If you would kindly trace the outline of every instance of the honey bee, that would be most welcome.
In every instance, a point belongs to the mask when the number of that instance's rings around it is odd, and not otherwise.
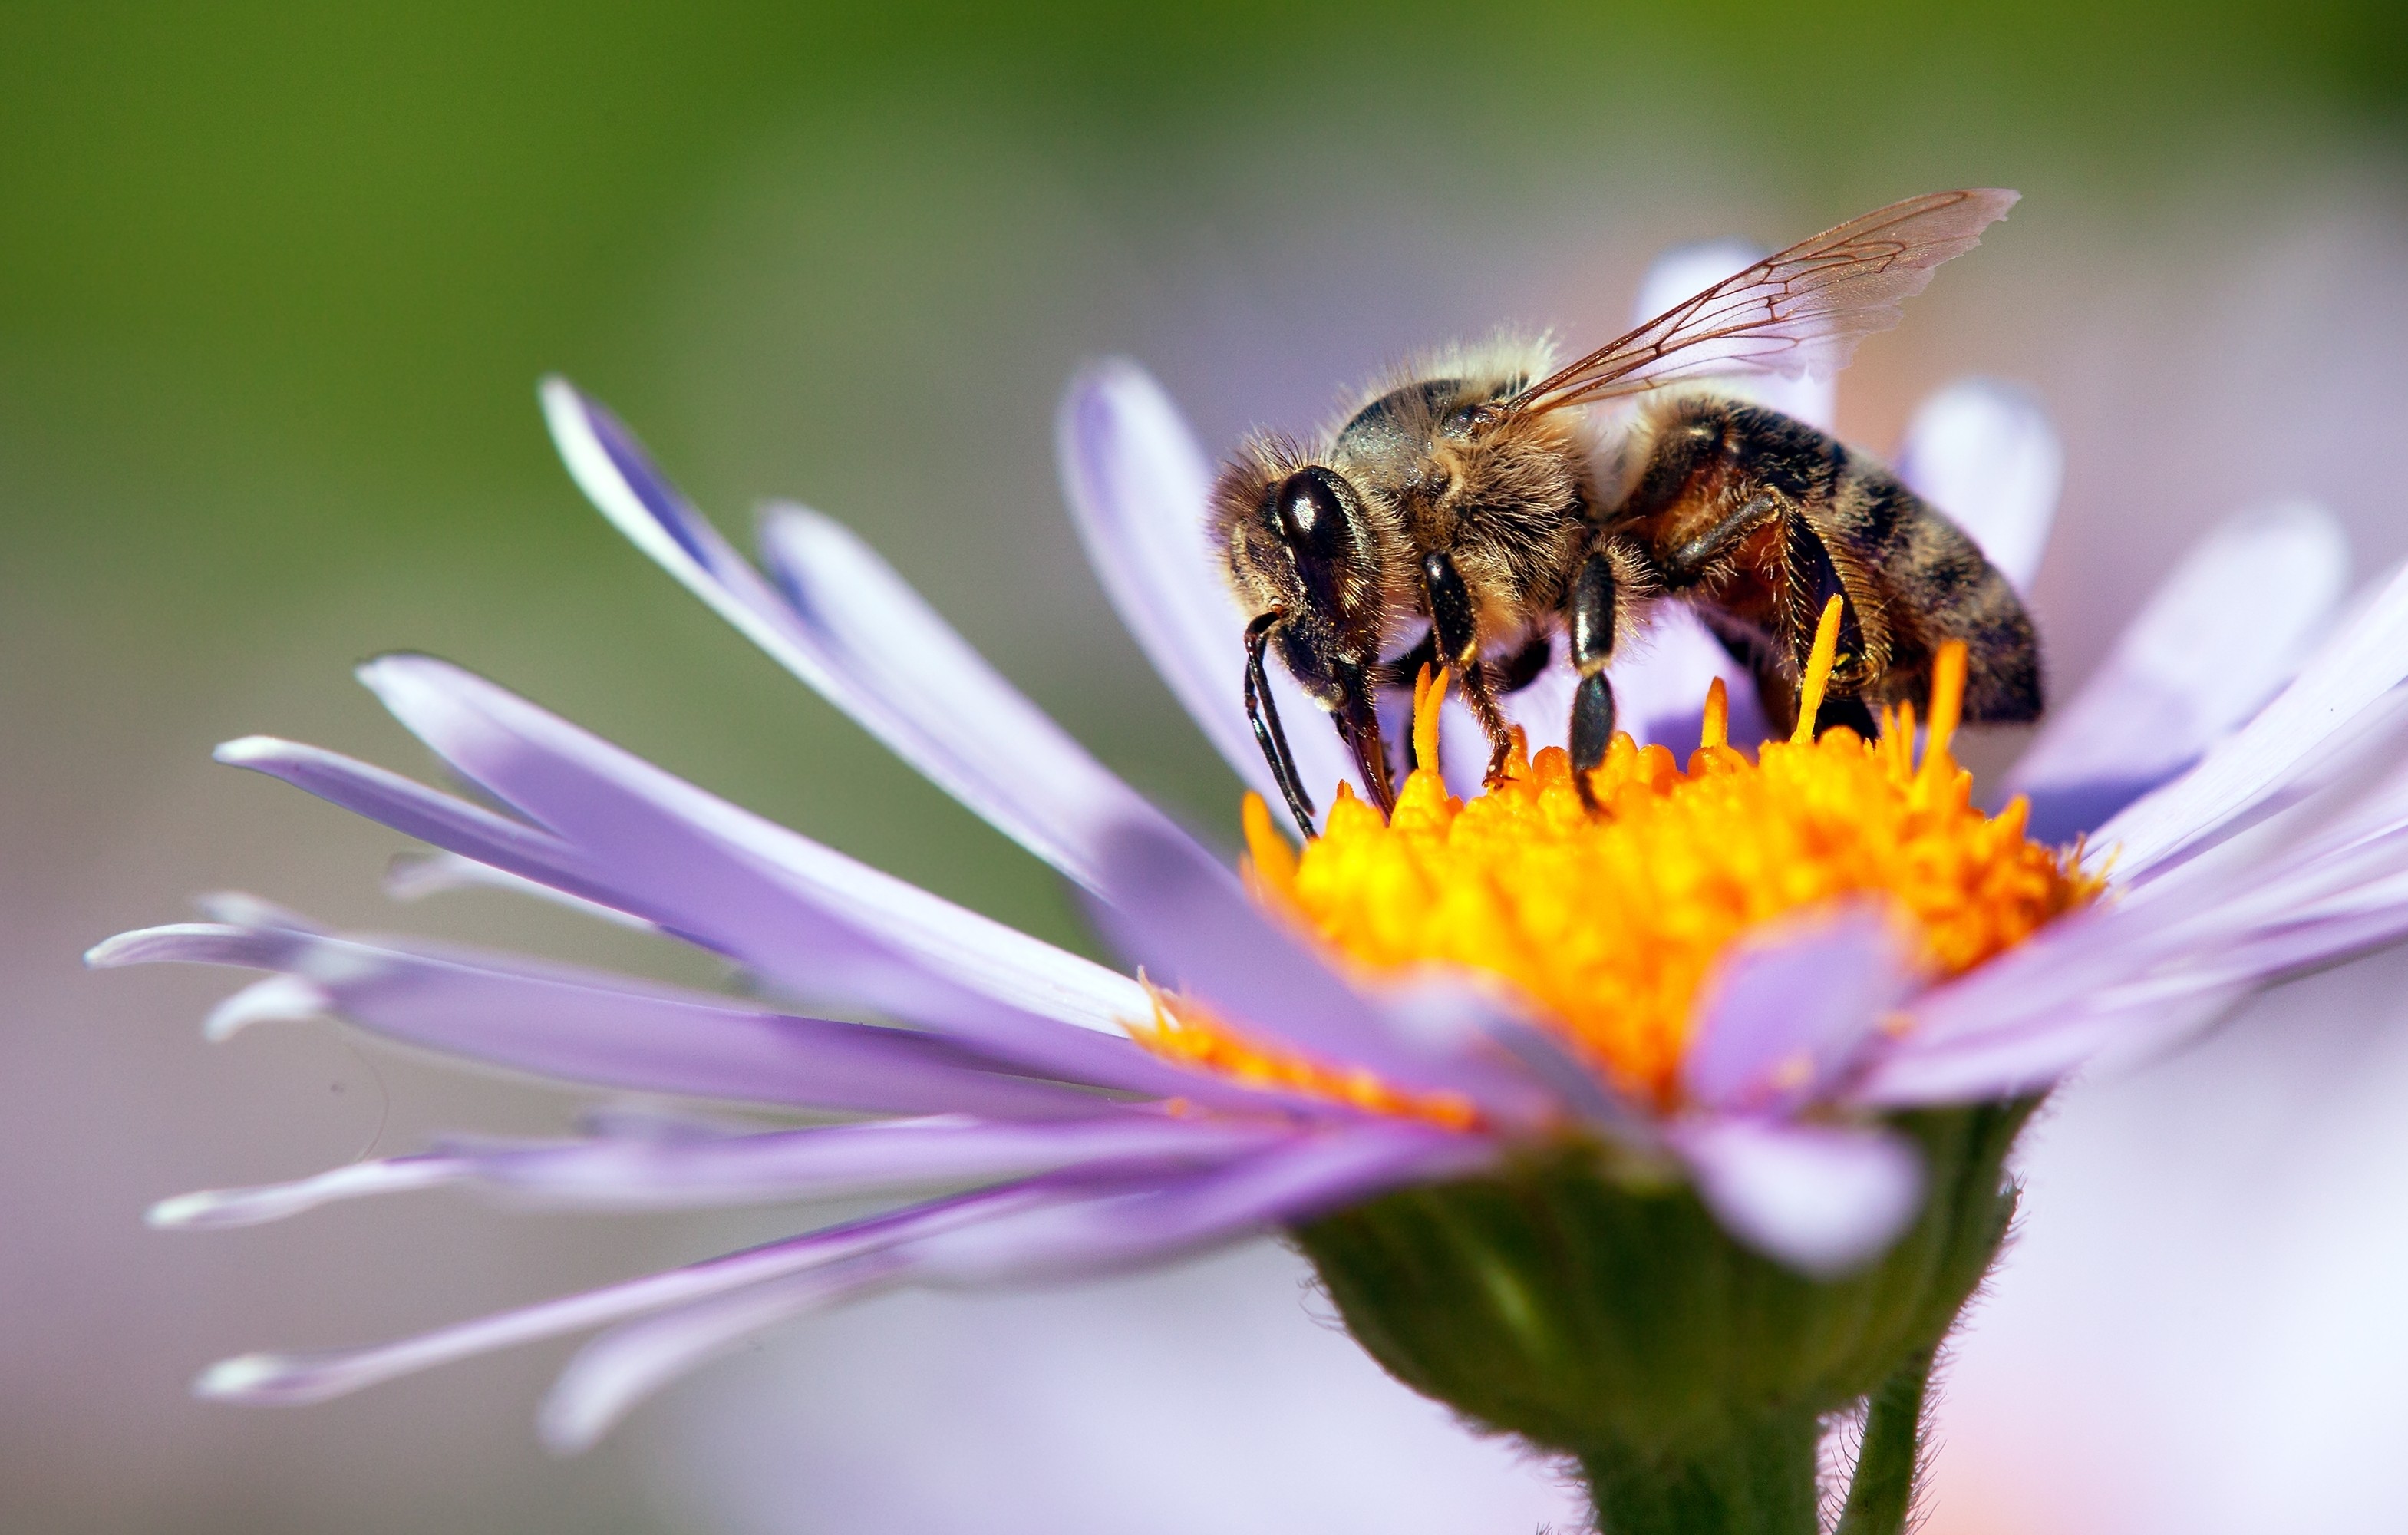
[[[1383,812],[1395,799],[1375,698],[1433,664],[1448,672],[1488,739],[1492,780],[1511,751],[1510,728],[1496,701],[1543,671],[1560,632],[1577,675],[1568,746],[1583,795],[1616,725],[1609,664],[1659,600],[1684,601],[1754,677],[1775,726],[1793,724],[1795,686],[1828,598],[1841,598],[1841,661],[1815,723],[1875,733],[1874,709],[1922,696],[1938,647],[1961,638],[1970,655],[1962,718],[1970,722],[2030,721],[2042,708],[2037,637],[2014,591],[1967,536],[1878,463],[1814,427],[1702,381],[1717,375],[1836,372],[1863,337],[1897,324],[1901,304],[2018,199],[2011,191],[1962,189],[1907,199],[1847,222],[1757,263],[1552,373],[1543,343],[1507,342],[1442,353],[1377,388],[1315,445],[1257,433],[1219,470],[1210,532],[1247,611],[1245,701],[1257,740],[1300,828],[1312,836],[1313,819],[1263,670],[1269,649],[1333,722]],[[1637,398],[1637,408],[1600,422],[1586,408]]]

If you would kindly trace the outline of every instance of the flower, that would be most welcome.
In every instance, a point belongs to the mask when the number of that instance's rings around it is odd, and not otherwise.
[[[687,505],[613,416],[556,380],[542,398],[570,472],[619,528],[773,656],[1076,885],[1135,975],[1084,961],[869,868],[660,771],[487,681],[424,655],[379,658],[361,679],[497,811],[321,749],[251,737],[219,752],[440,849],[404,882],[498,882],[661,930],[734,961],[791,1003],[687,992],[479,951],[340,936],[248,897],[213,899],[208,922],[135,931],[97,946],[93,964],[187,960],[273,971],[210,1015],[213,1038],[262,1020],[333,1014],[397,1039],[577,1083],[862,1117],[766,1128],[610,1122],[568,1141],[448,1144],[282,1185],[186,1195],[153,1211],[162,1226],[241,1226],[364,1194],[466,1183],[558,1204],[697,1206],[951,1188],[954,1192],[677,1270],[374,1348],[228,1359],[201,1377],[204,1395],[259,1402],[315,1400],[491,1347],[614,1323],[568,1366],[541,1419],[556,1447],[588,1444],[646,1391],[769,1323],[877,1289],[1064,1277],[1150,1264],[1270,1227],[1294,1232],[1355,1332],[1394,1373],[1486,1422],[1580,1456],[1601,1501],[1642,1496],[1609,1448],[1795,1459],[1799,1425],[1907,1371],[1907,1455],[1929,1354],[1996,1251],[2011,1202],[1998,1167],[2035,1094],[2100,1054],[2164,1045],[2272,980],[2408,932],[2408,792],[2385,755],[2408,661],[2408,577],[2385,589],[2301,663],[2333,597],[2328,525],[2298,513],[2232,526],[2199,552],[2009,778],[2023,797],[1987,815],[1947,752],[1955,714],[1944,667],[1919,758],[1910,721],[1875,743],[1838,731],[1744,751],[1746,712],[1709,687],[1691,760],[1623,742],[1603,772],[1611,825],[1591,823],[1547,751],[1469,804],[1450,796],[1440,687],[1415,698],[1421,768],[1390,823],[1355,801],[1298,859],[1276,833],[1234,679],[1241,625],[1201,542],[1206,465],[1167,399],[1131,366],[1105,365],[1074,384],[1061,419],[1066,480],[1090,552],[1126,622],[1208,735],[1255,789],[1247,821],[1254,887],[1036,711],[841,525],[796,507],[771,508],[761,531],[767,579]],[[2028,404],[1978,386],[1938,402],[1901,466],[2024,578],[2054,486],[2030,495],[2047,434]],[[1741,1341],[1730,1313],[1694,1318],[1700,1350],[1636,1362],[1562,1344],[1558,1325],[1662,1335],[1704,1277],[1780,1321]],[[1626,690],[1642,722],[1714,663],[1677,618]],[[1536,1227],[1578,1230],[1631,1286],[1623,1311],[1598,1316],[1594,1270],[1527,1256]],[[1574,907],[1565,883],[1643,876],[1687,886]],[[1335,739],[1307,728],[1293,742],[1307,780],[1345,781]],[[1525,724],[1562,718],[1544,682],[1521,708]],[[1841,1314],[1858,1318],[1850,1349],[1824,1348]],[[2030,840],[2087,830],[2061,857]]]

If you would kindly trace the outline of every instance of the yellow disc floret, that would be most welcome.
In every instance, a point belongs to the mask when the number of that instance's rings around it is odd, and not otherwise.
[[[1450,795],[1435,766],[1441,679],[1415,689],[1416,761],[1390,819],[1341,789],[1322,836],[1294,852],[1251,796],[1245,816],[1255,889],[1357,965],[1378,972],[1436,962],[1468,967],[1509,981],[1568,1043],[1622,1088],[1670,1107],[1701,987],[1718,957],[1743,935],[1803,909],[1849,898],[1885,901],[1932,976],[1955,975],[2012,946],[2096,893],[2065,854],[2028,840],[2022,800],[1991,817],[1970,804],[1971,778],[1948,754],[1965,681],[1962,647],[1944,648],[1935,667],[1929,740],[1918,763],[1912,709],[1885,719],[1881,739],[1868,742],[1844,726],[1812,735],[1837,638],[1836,604],[1807,671],[1796,735],[1760,747],[1754,761],[1726,742],[1727,705],[1719,681],[1707,697],[1701,747],[1683,766],[1666,749],[1615,735],[1583,802],[1563,751],[1515,752],[1502,777],[1468,803]]]

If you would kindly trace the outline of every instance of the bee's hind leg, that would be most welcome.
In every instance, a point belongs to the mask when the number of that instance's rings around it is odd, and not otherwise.
[[[1477,620],[1469,592],[1450,557],[1442,551],[1433,551],[1423,560],[1423,575],[1438,659],[1450,668],[1491,748],[1485,778],[1492,784],[1499,780],[1512,747],[1511,727],[1494,699],[1481,658]]]

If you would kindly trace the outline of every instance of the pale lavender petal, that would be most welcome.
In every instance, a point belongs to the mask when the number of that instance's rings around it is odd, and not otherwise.
[[[1477,1032],[1526,1074],[1549,1090],[1565,1115],[1631,1147],[1653,1148],[1657,1142],[1653,1107],[1626,1098],[1542,1021],[1540,1009],[1503,982],[1484,975],[1429,966],[1382,993],[1381,1003],[1408,1037],[1449,1037],[1467,1028]]]
[[[222,744],[213,754],[218,762],[261,772],[408,836],[448,849],[594,904],[614,910],[628,897],[612,890],[579,853],[548,832],[426,787],[388,770],[319,748],[266,737],[248,737]]]
[[[2119,1006],[2067,1006],[2013,1026],[1963,1035],[1927,1046],[1911,1036],[1872,1065],[1847,1096],[1851,1101],[1870,1107],[1891,1109],[2001,1100],[2041,1091],[2102,1058],[2130,1059],[2166,1050],[2228,1013],[2250,987],[2197,991]]]
[[[1283,815],[1285,806],[1252,735],[1242,706],[1244,614],[1226,586],[1221,557],[1209,545],[1206,523],[1211,466],[1175,407],[1156,382],[1134,363],[1116,358],[1089,366],[1074,380],[1057,413],[1057,450],[1065,493],[1092,564],[1120,616],[1182,705],[1240,777]],[[1340,780],[1363,788],[1325,713],[1276,666],[1269,683],[1306,790],[1323,804]]]
[[[544,411],[563,458],[586,495],[622,532],[770,655],[982,817],[1075,879],[1089,882],[1095,868],[1089,835],[1099,816],[1147,813],[1142,800],[1037,711],[856,540],[828,531],[824,520],[770,528],[790,592],[804,598],[798,612],[683,499],[617,418],[556,377],[541,387]]]
[[[1781,1115],[1819,1097],[1862,1054],[1914,983],[1907,954],[1892,919],[1877,907],[1855,906],[1784,925],[1756,936],[1720,959],[1699,1003],[1698,1035],[1682,1061],[1682,1081],[1691,1100],[1709,1109]]]
[[[1405,1121],[1374,1120],[1298,1139],[1230,1166],[1148,1187],[1082,1201],[1054,1201],[973,1228],[964,1226],[910,1243],[909,1255],[917,1283],[970,1284],[1062,1278],[1111,1271],[1191,1251],[1274,1226],[1306,1220],[1401,1185],[1466,1177],[1493,1167],[1503,1153],[1496,1141]]]
[[[2287,686],[2240,731],[2213,746],[2194,768],[2130,806],[2100,829],[2092,844],[2101,868],[2111,859],[2119,878],[2131,882],[2206,837],[2212,837],[2318,762],[2320,750],[2408,676],[2408,569],[2403,569],[2344,628],[2322,645]]]
[[[1113,886],[1125,896],[1115,908],[1096,907],[1094,915],[1110,938],[1156,983],[1195,996],[1217,1015],[1326,1062],[1368,1068],[1395,1086],[1461,1094],[1504,1124],[1531,1124],[1552,1117],[1561,1110],[1554,1096],[1498,1051],[1473,1016],[1438,1007],[1387,1006],[1345,980],[1298,937],[1245,895],[1231,872],[1202,855],[1188,839],[1162,838],[1144,825],[1131,825],[1113,839],[1107,862]]]
[[[1714,1118],[1675,1126],[1671,1140],[1691,1171],[1701,1199],[1739,1240],[1812,1276],[1831,1278],[1860,1267],[1887,1247],[1914,1218],[1922,1199],[1925,1175],[1914,1146],[1887,1131],[1776,1122],[1751,1118]]]
[[[2295,502],[2229,521],[2191,552],[2128,626],[2111,655],[2075,697],[2054,712],[2007,779],[2006,791],[2030,796],[2033,837],[2058,842],[2102,823],[2134,798],[2188,767],[2203,750],[2248,720],[2292,676],[2330,619],[2344,593],[2349,563],[2345,538],[2329,512]]]
[[[286,1017],[337,1012],[362,1026],[411,1044],[545,1076],[629,1090],[665,1092],[824,1109],[1057,1117],[1094,1112],[1096,1099],[1073,1089],[1010,1075],[1006,1065],[929,1034],[799,1016],[589,971],[463,949],[333,937],[314,932],[207,925],[179,925],[125,934],[95,947],[86,958],[96,967],[161,962],[201,963],[278,970],[294,985]]]
[[[557,752],[564,778],[579,784],[622,777],[631,795],[660,796],[672,811],[691,811],[689,832],[738,867],[752,903],[723,911],[708,902],[667,903],[644,847],[618,860],[606,878],[590,850],[378,768],[318,749],[255,737],[220,749],[220,759],[268,773],[356,812],[461,855],[646,923],[657,923],[689,940],[783,975],[805,964],[825,995],[854,988],[843,1000],[905,1016],[925,991],[922,968],[1012,1006],[1103,1032],[1120,1032],[1124,1020],[1149,1015],[1150,1002],[1137,983],[853,860],[688,785],[472,675],[423,657],[389,657],[371,667],[448,738],[488,746],[488,765],[508,759],[534,782],[543,779],[546,752]],[[910,956],[910,966],[862,964],[863,927],[876,933],[868,950]],[[742,945],[746,935],[765,932],[767,955],[758,960]],[[764,854],[774,864],[775,884],[752,863]],[[665,846],[682,846],[688,839],[665,834]],[[889,972],[901,972],[898,987],[881,983]]]
[[[1744,239],[1727,238],[1680,245],[1659,255],[1643,279],[1633,306],[1633,323],[1643,323],[1756,263],[1770,252]],[[1751,399],[1826,431],[1832,430],[1835,419],[1836,375],[1786,377],[1776,374],[1742,373],[1712,380],[1715,390]]]
[[[1903,483],[1955,522],[2018,591],[2028,591],[2037,574],[2062,486],[2064,455],[2057,435],[2038,399],[2024,388],[1974,377],[1960,380],[1931,395],[1916,411],[1900,447],[1897,467]]]
[[[363,677],[407,725],[468,777],[642,890],[665,926],[695,933],[808,998],[865,1001],[1055,1073],[1133,1087],[1160,1079],[1156,1064],[1128,1044],[1123,1022],[1149,1017],[1152,1005],[1138,983],[869,869],[705,793],[481,680],[427,657],[388,656],[363,668]]]
[[[994,1218],[1047,1198],[1039,1191],[1017,1185],[962,1197],[856,1222],[617,1284],[475,1320],[380,1346],[304,1354],[251,1354],[223,1360],[201,1373],[193,1389],[203,1397],[264,1405],[301,1404],[323,1400],[434,1366],[708,1298],[874,1254],[904,1240]]]
[[[840,688],[832,697],[924,774],[1078,882],[1102,895],[1097,838],[1110,824],[1143,818],[1163,819],[1159,812],[1025,698],[849,529],[810,509],[784,504],[765,510],[759,542],[771,574],[791,602],[797,638]]]
[[[331,1203],[372,1195],[420,1190],[457,1182],[468,1174],[463,1159],[440,1155],[414,1155],[350,1164],[307,1179],[271,1185],[197,1191],[159,1201],[146,1214],[147,1225],[162,1229],[208,1229],[256,1225],[280,1220]]]
[[[658,931],[654,923],[457,853],[438,851],[424,854],[398,855],[390,863],[382,887],[395,900],[411,901],[463,890],[502,890],[543,900],[608,922],[643,931]]]
[[[2361,782],[2345,780],[2186,861],[2161,880],[2053,926],[2023,947],[1917,998],[1902,1034],[1853,1095],[1875,1104],[1946,1100],[2030,1090],[2101,1054],[2121,1056],[2161,1049],[2220,1013],[2232,1000],[2284,975],[2398,940],[2408,929],[2408,806],[2399,802],[2408,777],[2393,768],[2370,796]]]
[[[552,1203],[662,1207],[843,1198],[949,1184],[995,1182],[1086,1169],[1122,1177],[1219,1165],[1296,1139],[1296,1129],[1266,1120],[1244,1122],[1140,1112],[1115,1112],[1086,1119],[1026,1125],[955,1118],[827,1126],[733,1136],[619,1139],[486,1151],[457,1150],[486,1185]]]
[[[580,1348],[546,1397],[538,1414],[538,1433],[554,1454],[580,1454],[600,1441],[624,1415],[652,1393],[772,1326],[895,1284],[908,1263],[892,1251],[869,1254],[853,1260],[698,1301],[614,1327]]]
[[[497,1143],[473,1140],[441,1143],[431,1153],[356,1164],[292,1183],[196,1192],[164,1201],[150,1213],[152,1226],[197,1228],[263,1224],[354,1198],[466,1184],[548,1207],[640,1209],[713,1208],[890,1194],[903,1189],[995,1183],[1084,1168],[1124,1175],[1211,1166],[1259,1152],[1297,1133],[1276,1125],[1112,1112],[1105,1116],[1027,1125],[953,1117],[743,1133],[624,1135],[598,1139]],[[1108,1107],[1088,1100],[1088,1113]]]
[[[953,1284],[1083,1276],[1151,1262],[1317,1214],[1409,1182],[1472,1173],[1495,1161],[1494,1148],[1417,1126],[1377,1126],[1298,1143],[1230,1169],[1139,1191],[1057,1201],[999,1217],[982,1231],[960,1227],[892,1247],[834,1270],[772,1282],[632,1323],[595,1339],[574,1358],[545,1402],[540,1420],[547,1443],[564,1453],[588,1448],[643,1397],[757,1331],[870,1290],[909,1283]]]

